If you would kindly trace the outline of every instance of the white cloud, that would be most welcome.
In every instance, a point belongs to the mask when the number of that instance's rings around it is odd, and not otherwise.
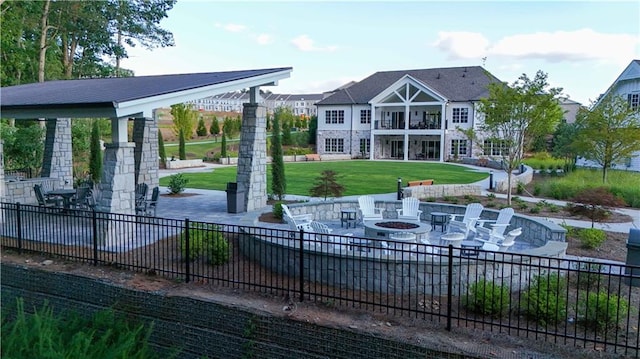
[[[229,32],[242,32],[246,30],[247,28],[246,26],[239,24],[223,24],[217,23],[215,26],[219,28],[223,28],[225,30]]]
[[[479,59],[485,56],[489,58],[498,57],[517,59],[543,59],[550,62],[600,61],[617,64],[623,66],[629,63],[630,59],[638,58],[636,50],[640,44],[640,37],[629,34],[612,34],[598,33],[590,29],[582,29],[574,31],[541,32],[528,34],[517,34],[504,37],[491,44],[481,33],[465,32],[440,32],[437,40],[432,44],[447,54],[449,59]]]
[[[505,37],[491,46],[490,53],[500,56],[505,56],[517,58],[543,58],[550,62],[579,61],[601,60],[614,63],[625,64],[637,56],[635,50],[640,43],[639,37],[626,34],[610,34],[598,33],[590,29],[582,29],[574,31],[541,32],[530,34],[521,34]]]
[[[446,53],[448,53],[448,59],[480,59],[486,55],[489,42],[481,33],[465,32],[438,32],[438,39],[432,44]]]
[[[301,35],[291,40],[291,43],[298,49],[306,52],[313,51],[317,51],[332,52],[337,50],[337,46],[316,47],[313,40],[306,35]]]
[[[274,40],[272,36],[268,34],[258,34],[260,35],[256,35],[255,38],[256,42],[261,45],[267,45],[274,42]]]

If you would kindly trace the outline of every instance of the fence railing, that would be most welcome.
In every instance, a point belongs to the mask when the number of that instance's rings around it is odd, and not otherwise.
[[[456,248],[419,243],[410,245],[388,240],[383,243],[362,238],[296,232],[275,228],[252,227],[162,218],[49,208],[0,202],[0,237],[3,248],[39,253],[96,265],[114,265],[120,268],[186,281],[202,281],[210,284],[290,296],[308,300],[383,312],[393,315],[423,318],[441,323],[448,330],[454,327],[477,328],[517,336],[635,356],[640,355],[640,287],[630,285],[633,281],[637,286],[640,279],[627,273],[640,273],[640,268],[605,262],[542,257],[502,252],[475,251],[463,252]]]

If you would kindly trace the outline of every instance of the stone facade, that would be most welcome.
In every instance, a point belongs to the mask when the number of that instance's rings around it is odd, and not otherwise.
[[[134,176],[135,170],[134,158],[133,154],[134,150],[134,144],[130,143],[121,143],[117,144],[107,144],[104,154],[103,167],[103,174],[99,188],[101,195],[98,205],[99,210],[113,213],[132,214],[135,212],[135,180]]]
[[[148,184],[149,188],[153,188],[159,185],[158,165],[159,157],[158,134],[158,124],[155,116],[152,118],[134,118],[133,140],[135,144],[134,154],[135,162],[135,176],[136,184],[140,183],[144,183]]]
[[[476,196],[481,195],[482,190],[480,186],[476,185],[431,185],[427,186],[418,186],[406,187],[402,190],[405,197],[415,197],[422,200],[430,198],[437,198],[445,196],[460,196],[471,195]]]
[[[262,106],[255,104],[246,103],[244,106],[237,172],[238,190],[244,190],[245,208],[240,212],[251,211],[265,207],[267,203],[266,157],[266,109]]]
[[[64,188],[73,188],[73,169],[72,146],[71,118],[60,118],[58,119],[47,119],[46,124],[46,136],[44,150],[43,163],[41,177],[47,177],[58,178],[62,183]]]

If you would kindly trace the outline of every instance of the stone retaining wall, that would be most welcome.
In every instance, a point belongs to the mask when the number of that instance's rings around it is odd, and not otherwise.
[[[178,169],[185,168],[202,167],[203,165],[203,160],[201,159],[193,159],[191,160],[167,160],[165,163],[165,168],[168,169]]]
[[[467,195],[478,196],[482,194],[482,188],[478,185],[473,185],[440,185],[418,186],[405,187],[403,191],[404,197],[415,197],[423,200],[430,198],[438,198],[446,196],[463,196]]]
[[[64,187],[63,186],[59,178],[53,178],[44,177],[40,178],[35,178],[18,181],[5,182],[0,184],[6,186],[5,196],[3,201],[10,203],[16,203],[38,205],[37,199],[33,189],[34,185],[39,184],[46,188],[56,189]]]
[[[411,358],[471,358],[468,354],[446,353],[379,335],[354,329],[347,330],[317,325],[288,318],[286,311],[281,315],[251,308],[243,308],[202,298],[142,291],[122,287],[100,280],[69,274],[50,272],[33,268],[27,268],[1,263],[0,267],[2,278],[1,286],[2,290],[1,302],[4,313],[9,318],[13,315],[17,298],[23,298],[25,311],[41,308],[46,301],[58,313],[74,312],[87,317],[101,310],[111,309],[131,320],[154,324],[149,344],[159,353],[158,357],[167,357],[176,348],[182,349],[177,357],[186,359],[207,357],[214,358],[357,358],[390,358],[394,357]],[[206,289],[202,287],[201,292],[206,293]]]

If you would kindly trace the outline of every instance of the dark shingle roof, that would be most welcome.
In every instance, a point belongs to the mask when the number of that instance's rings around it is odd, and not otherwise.
[[[500,81],[480,66],[460,67],[378,72],[347,88],[341,90],[317,103],[317,105],[367,104],[373,98],[404,76],[409,75],[427,87],[435,91],[450,101],[466,101],[477,100],[488,95],[487,85],[492,82]]]
[[[3,110],[12,107],[58,105],[84,105],[118,103],[175,92],[234,81],[291,69],[290,68],[267,69],[187,74],[130,77],[126,78],[111,78],[68,80],[52,81],[7,87],[0,89],[0,97]]]

